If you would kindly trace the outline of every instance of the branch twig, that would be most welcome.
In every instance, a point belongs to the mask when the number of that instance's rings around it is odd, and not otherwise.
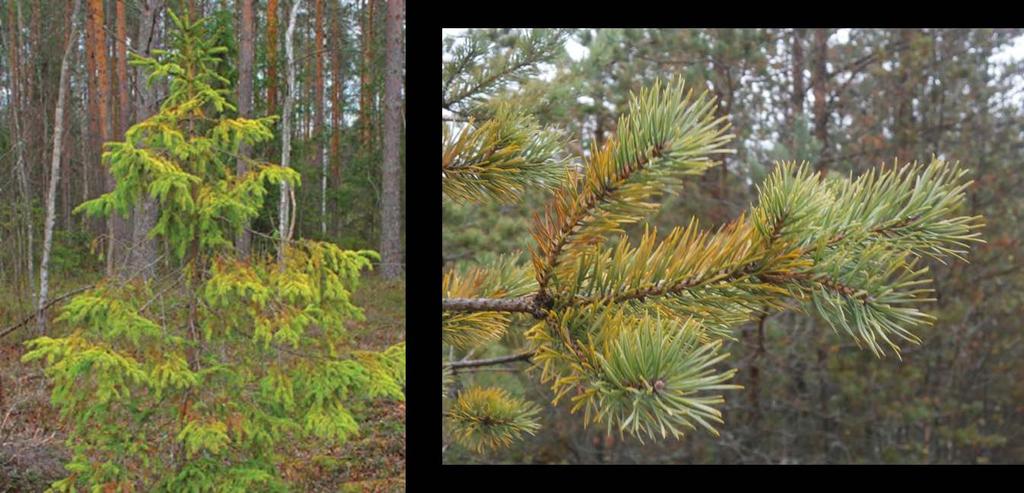
[[[457,369],[464,368],[471,368],[494,365],[519,361],[529,361],[535,355],[536,351],[528,351],[526,352],[493,358],[477,360],[451,362],[442,366],[445,368]]]
[[[55,304],[74,295],[95,287],[95,284],[91,284],[68,292],[47,302],[40,310],[33,310],[32,314],[21,321],[0,331],[0,338],[26,325],[37,316],[38,313],[48,309]]]
[[[442,302],[443,310],[450,312],[483,312],[488,311],[529,313],[543,319],[542,307],[538,304],[535,294],[514,298],[444,298]]]

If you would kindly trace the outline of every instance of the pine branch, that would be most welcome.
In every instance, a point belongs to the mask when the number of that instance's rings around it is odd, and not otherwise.
[[[593,149],[579,182],[565,182],[558,188],[543,215],[536,218],[532,230],[537,245],[531,254],[541,295],[546,293],[549,282],[568,251],[570,256],[580,253],[583,247],[602,242],[608,235],[620,232],[623,225],[637,222],[646,214],[660,207],[654,198],[680,183],[683,177],[702,173],[716,164],[710,157],[715,154],[733,152],[722,147],[732,138],[726,132],[728,125],[725,120],[714,116],[714,101],[702,94],[694,99],[692,90],[686,92],[682,79],[664,87],[659,83],[631,98],[629,112],[619,119],[617,136],[607,141],[602,149]]]
[[[456,124],[443,124],[442,185],[444,194],[448,199],[464,201],[490,201],[513,202],[528,188],[553,188],[565,177],[567,162],[562,152],[562,135],[556,129],[542,128],[534,117],[503,104],[492,118],[479,123],[472,118],[455,132]]]
[[[486,359],[462,361],[455,361],[443,365],[444,368],[457,369],[474,368],[501,364],[520,361],[529,362],[536,353],[534,350],[521,353]]]
[[[542,292],[546,286],[546,281],[564,249],[574,234],[580,230],[597,206],[617,191],[620,186],[634,173],[650,163],[654,159],[660,158],[664,148],[664,143],[657,143],[635,160],[622,167],[613,177],[610,184],[587,192],[579,196],[577,207],[562,219],[553,242],[553,246],[546,252],[542,265],[546,267],[538,273],[538,282],[541,288]]]
[[[542,309],[538,305],[534,295],[512,298],[446,298],[442,300],[443,310],[449,312],[494,312],[527,313],[533,314],[539,318],[543,317]]]
[[[494,43],[486,38],[487,34],[483,31],[472,31],[462,38],[462,43],[453,47],[451,59],[443,64],[443,74],[442,109],[460,113],[466,107],[480,101],[488,93],[492,94],[506,84],[527,79],[537,73],[539,64],[553,61],[564,49],[564,42],[568,34],[566,30],[533,29],[524,34],[517,33],[506,53],[483,59],[486,54],[494,49]]]
[[[444,414],[452,429],[454,438],[463,445],[478,453],[502,446],[507,446],[524,434],[534,434],[540,427],[536,417],[540,409],[535,403],[512,397],[506,390],[498,388],[489,388],[473,387],[460,393],[451,409]]]

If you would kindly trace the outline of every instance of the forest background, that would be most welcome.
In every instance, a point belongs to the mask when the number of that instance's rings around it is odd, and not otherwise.
[[[971,172],[967,214],[985,215],[984,244],[973,248],[967,265],[931,262],[937,301],[929,310],[938,319],[901,358],[877,359],[812,316],[789,313],[768,316],[740,328],[737,341],[727,345],[739,371],[735,381],[745,390],[727,392],[720,439],[696,433],[684,438],[645,444],[583,427],[581,419],[568,413],[568,405],[542,407],[543,430],[511,447],[481,457],[455,445],[445,450],[445,462],[636,463],[1008,463],[1024,461],[1024,356],[1021,345],[1022,282],[1021,229],[1024,141],[1024,31],[970,29],[604,29],[565,31],[565,44],[531,58],[540,76],[524,84],[514,84],[499,97],[533,109],[542,124],[560,127],[570,136],[569,150],[580,155],[612,134],[630,92],[679,74],[693,87],[705,88],[718,99],[720,116],[728,116],[737,139],[722,165],[687,183],[649,222],[661,229],[687,223],[692,215],[706,224],[724,224],[753,202],[759,184],[778,160],[809,161],[819,172],[857,175],[882,163],[928,161],[934,156],[963,163]],[[516,204],[459,205],[446,201],[443,207],[443,261],[446,268],[466,268],[512,250],[529,251],[531,216],[547,199],[543,191],[532,191]],[[550,402],[552,392],[514,364],[461,375],[478,385],[498,384],[536,402]],[[522,330],[510,330],[503,343],[469,354],[445,355],[449,359],[498,357],[522,345]],[[490,40],[493,53],[505,53],[522,32],[508,29],[472,30]],[[466,30],[445,30],[447,52]],[[640,224],[627,230],[634,239],[644,230]]]

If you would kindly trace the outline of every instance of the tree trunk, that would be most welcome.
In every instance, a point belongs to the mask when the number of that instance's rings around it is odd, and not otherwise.
[[[344,36],[341,21],[344,11],[340,0],[338,6],[338,12],[331,23],[332,37],[339,45],[329,51],[331,55],[332,74],[331,99],[331,126],[330,157],[332,164],[333,187],[338,190],[341,186],[342,166],[341,146],[342,116],[342,106],[343,102],[342,93],[344,82],[342,78],[342,63],[341,54],[344,47]]]
[[[383,150],[383,189],[381,209],[382,232],[381,236],[382,274],[385,279],[395,279],[400,277],[403,271],[402,266],[400,195],[400,141],[402,61],[402,32],[404,16],[404,0],[388,0],[386,33],[387,37]]]
[[[913,55],[912,48],[915,32],[910,29],[901,29],[899,33],[904,49],[900,51],[898,77],[898,87],[897,92],[900,96],[895,119],[895,133],[897,155],[900,161],[910,162],[914,159],[915,135],[913,109],[913,100],[915,96],[914,83],[912,79],[913,67]]]
[[[252,0],[240,0],[240,22],[239,29],[240,37],[238,71],[238,111],[239,117],[248,118],[252,117],[254,41],[254,18],[252,4]],[[244,258],[249,257],[251,246],[251,235],[246,224],[244,229],[239,233],[236,239],[236,247],[240,256]],[[248,161],[251,150],[248,145],[242,144],[239,149],[239,158],[236,165],[236,172],[239,178],[248,172]]]
[[[287,80],[287,91],[283,105],[282,128],[282,151],[281,166],[287,168],[290,164],[291,138],[291,110],[296,94],[294,53],[293,38],[298,10],[301,4],[301,0],[296,0],[292,7],[286,32],[285,41]],[[289,214],[289,206],[290,192],[287,184],[282,182],[279,212],[279,221],[281,245],[278,251],[278,260],[283,270],[284,264],[284,252],[289,241],[292,227]]]
[[[157,246],[156,239],[148,237],[148,233],[156,224],[159,204],[145,193],[141,200],[134,206],[131,255],[129,259],[129,269],[132,274],[143,279],[151,279],[155,274],[155,263],[157,256]],[[139,26],[135,49],[141,56],[150,56],[152,48],[160,43],[161,33],[159,25],[160,13],[164,6],[164,0],[144,0],[140,5]],[[136,72],[136,88],[135,113],[137,119],[144,119],[157,112],[158,100],[155,87],[150,87],[146,82],[146,75],[140,67]]]
[[[57,189],[60,176],[61,154],[64,125],[64,111],[69,75],[69,59],[76,42],[77,35],[74,25],[74,18],[80,7],[80,0],[75,0],[74,5],[68,18],[68,24],[70,31],[65,44],[65,50],[62,58],[57,101],[54,116],[54,124],[53,145],[51,155],[51,161],[50,180],[46,205],[46,216],[44,228],[44,239],[40,272],[40,288],[37,309],[37,317],[39,335],[45,334],[46,320],[43,310],[48,296],[49,263],[55,219],[55,208]]]
[[[81,96],[78,118],[80,138],[79,143],[81,179],[82,190],[81,201],[89,200],[90,195],[90,172],[94,168],[92,164],[93,136],[95,114],[91,111],[93,107],[93,97],[90,89],[89,94]],[[85,67],[85,73],[80,78],[85,81],[87,87],[91,88],[92,76],[90,69],[91,63],[91,49],[89,49],[91,36],[88,21],[86,20],[83,27],[84,35],[87,41],[84,56],[86,60]],[[88,222],[87,218],[80,216],[79,225],[84,229],[90,227],[92,223]]]
[[[367,0],[367,4],[364,8],[362,39],[362,54],[360,94],[360,129],[361,133],[360,144],[364,156],[368,155],[371,139],[370,131],[372,127],[370,116],[370,109],[372,98],[371,88],[372,82],[373,48],[373,34],[374,0]]]
[[[327,216],[326,211],[328,167],[323,130],[324,82],[323,71],[324,28],[323,24],[324,10],[323,0],[316,0],[315,7],[315,46],[313,51],[315,58],[314,111],[314,123],[313,132],[316,143],[316,157],[321,169],[321,202],[320,227],[322,237],[326,237],[326,226]]]
[[[803,74],[804,68],[803,43],[804,29],[794,29],[791,38],[792,62],[791,72],[792,76],[792,91],[791,99],[792,103],[790,125],[790,132],[794,133],[792,137],[793,141],[791,145],[795,145],[795,132],[796,121],[803,113],[805,95],[804,78]]]
[[[278,6],[278,0],[268,0],[267,5],[267,62],[268,66],[267,73],[267,112],[272,115],[277,113],[277,38],[278,20],[277,16]]]
[[[110,87],[103,0],[89,0],[89,15],[90,23],[93,33],[93,53],[97,75],[96,79],[97,113],[99,132],[99,141],[101,145],[111,139],[111,121],[109,113],[110,103]],[[124,249],[121,243],[126,235],[127,225],[124,219],[118,213],[113,213],[107,219],[107,237],[106,274],[110,276],[116,275],[122,270],[118,267],[123,266],[121,257]],[[115,182],[113,176],[107,171],[103,171],[105,190],[109,192],[115,188]]]
[[[95,32],[92,22],[92,0],[88,0],[84,32],[85,36],[85,48],[87,76],[86,80],[88,99],[85,105],[89,109],[85,113],[88,117],[88,131],[83,148],[85,152],[83,156],[83,201],[91,199],[93,194],[102,187],[93,186],[100,175],[101,168],[99,164],[99,148],[98,89],[95,52]],[[88,223],[92,231],[101,235],[98,221]]]
[[[34,292],[33,227],[31,215],[31,198],[29,182],[24,153],[24,136],[20,119],[22,108],[20,89],[22,83],[19,50],[21,43],[19,34],[21,30],[21,19],[20,4],[11,3],[8,9],[8,27],[10,32],[9,47],[10,80],[11,84],[10,92],[11,142],[15,155],[15,169],[19,191],[22,201],[20,208],[26,235],[27,246],[22,258],[26,260],[29,291],[34,299]]]
[[[117,138],[123,138],[124,134],[130,125],[130,111],[127,72],[127,46],[128,40],[126,30],[125,8],[124,0],[117,0],[115,4],[116,20],[116,34],[117,38],[115,42],[116,62],[116,69],[118,80],[118,103],[117,107],[118,121],[118,127],[116,133]]]
[[[812,86],[815,100],[813,108],[814,116],[815,136],[822,146],[821,154],[822,162],[828,153],[828,135],[827,128],[828,116],[826,104],[827,58],[827,41],[829,34],[827,29],[815,29],[814,52],[814,66],[812,76]]]

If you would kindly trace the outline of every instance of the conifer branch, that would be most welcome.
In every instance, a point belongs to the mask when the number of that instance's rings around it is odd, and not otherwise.
[[[587,220],[593,218],[592,214],[595,208],[609,198],[633,174],[650,164],[652,160],[659,158],[664,148],[665,143],[657,143],[639,156],[634,161],[627,163],[618,171],[614,175],[610,181],[596,189],[587,189],[579,198],[576,205],[567,215],[563,216],[555,230],[556,234],[552,240],[553,244],[544,256],[542,268],[538,273],[538,282],[542,294],[545,290],[551,271],[557,265],[558,259],[574,234],[580,231]],[[608,152],[612,144],[609,140],[604,152]]]
[[[529,295],[515,298],[446,298],[442,300],[443,311],[452,312],[494,312],[527,313],[538,315],[538,318],[543,317],[542,312],[536,301],[536,296]]]
[[[442,109],[465,115],[465,108],[483,99],[486,93],[491,93],[512,82],[523,81],[537,73],[539,64],[553,61],[564,49],[564,42],[569,32],[563,30],[534,29],[511,40],[513,44],[503,52],[484,59],[485,55],[493,49],[493,43],[478,33],[471,33],[463,37],[452,51],[452,58],[443,65],[442,96]]]
[[[443,124],[442,155],[442,188],[446,197],[454,200],[473,201],[490,200],[509,202],[516,200],[524,190],[534,187],[552,188],[565,176],[567,162],[562,152],[563,138],[560,132],[552,128],[542,128],[534,117],[502,104],[492,118],[481,122],[471,119],[463,125]]]
[[[725,152],[727,122],[715,116],[714,99],[691,96],[679,81],[666,87],[659,83],[631,98],[628,112],[619,119],[617,134],[585,157],[582,169],[557,185],[547,208],[532,221],[532,283],[523,282],[521,270],[510,264],[446,275],[443,286],[442,341],[454,348],[494,342],[505,333],[514,313],[531,313],[540,320],[524,333],[533,350],[512,355],[443,364],[443,371],[529,361],[541,371],[541,382],[551,384],[555,403],[564,397],[572,401],[571,412],[583,411],[585,421],[635,436],[681,437],[686,430],[701,427],[716,435],[723,398],[711,392],[739,387],[726,384],[736,371],[714,368],[729,355],[719,354],[723,339],[733,339],[731,328],[769,310],[785,308],[790,300],[804,301],[837,331],[845,333],[880,357],[887,346],[899,356],[900,342],[920,342],[910,330],[933,319],[919,308],[930,299],[926,267],[916,267],[919,258],[963,258],[982,224],[981,217],[957,215],[970,182],[963,179],[966,171],[942,161],[873,170],[855,179],[820,175],[807,164],[781,163],[758,188],[758,201],[751,211],[715,231],[701,230],[695,220],[660,237],[650,228],[633,244],[623,230],[660,206],[657,199],[688,175],[700,174],[715,164],[710,156]],[[457,432],[457,440],[475,450],[506,444],[526,428],[507,427],[531,407],[497,392],[482,390],[461,401],[446,415]],[[442,171],[454,176],[481,163],[496,162],[501,146],[461,144],[468,152],[452,154]],[[462,185],[461,193],[494,199],[495,193]],[[487,174],[474,169],[473,181]],[[469,155],[474,161],[455,161]]]
[[[486,359],[462,361],[456,361],[444,364],[442,367],[452,369],[460,369],[482,367],[520,361],[529,362],[537,351],[527,351],[521,353],[510,355]]]
[[[733,137],[725,132],[729,126],[725,120],[714,116],[714,101],[703,94],[694,98],[691,90],[687,90],[680,79],[666,86],[657,83],[649,90],[643,90],[631,99],[629,112],[621,117],[618,124],[619,133],[600,149],[594,149],[579,180],[567,181],[560,186],[542,216],[536,217],[532,231],[537,244],[532,253],[540,295],[545,295],[551,278],[562,262],[568,248],[570,257],[580,254],[586,246],[600,243],[609,235],[621,231],[621,226],[636,222],[645,214],[657,209],[659,205],[651,199],[679,184],[683,177],[702,173],[716,164],[711,158],[714,154],[733,152],[722,147]]]

